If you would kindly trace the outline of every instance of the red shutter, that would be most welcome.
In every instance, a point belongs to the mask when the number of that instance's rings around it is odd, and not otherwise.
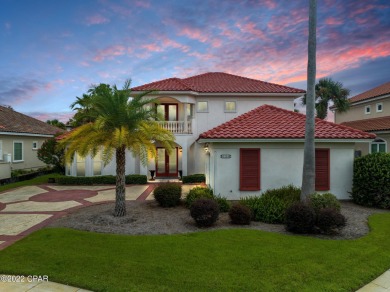
[[[240,190],[247,191],[255,191],[260,190],[260,149],[255,149],[241,148],[240,151]]]
[[[330,189],[330,160],[329,149],[316,149],[315,152],[315,167],[316,171],[315,178],[315,190],[318,191],[326,191]]]

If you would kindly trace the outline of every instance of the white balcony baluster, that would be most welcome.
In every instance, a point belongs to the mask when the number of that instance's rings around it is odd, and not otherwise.
[[[160,126],[161,127],[165,129],[170,131],[175,134],[191,134],[192,132],[191,121],[183,122],[185,121],[162,121],[158,122]],[[187,123],[187,131],[185,128],[185,124],[183,123]]]

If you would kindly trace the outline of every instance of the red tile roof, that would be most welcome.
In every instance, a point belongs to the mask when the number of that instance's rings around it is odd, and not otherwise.
[[[372,98],[377,97],[388,94],[390,94],[390,81],[386,83],[374,88],[355,96],[349,99],[350,102],[353,103],[360,101],[365,100]]]
[[[201,134],[198,139],[290,139],[304,139],[305,133],[305,124],[306,116],[302,114],[275,107],[270,105],[263,105],[251,111],[239,116],[208,131]],[[359,130],[325,121],[320,119],[316,119],[315,139],[371,139],[375,138],[375,134],[370,134]]]
[[[157,90],[158,91],[191,91],[203,93],[284,93],[305,93],[305,91],[303,90],[290,87],[262,81],[225,73],[219,72],[210,72],[182,79],[178,78],[171,78],[158,81],[132,88],[133,91]]]
[[[387,117],[381,117],[377,118],[360,120],[352,121],[341,123],[341,125],[349,126],[350,127],[364,131],[368,132],[375,131],[383,131],[390,130],[390,116],[385,116]]]
[[[31,134],[54,135],[55,133],[65,131],[61,129],[50,125],[44,122],[20,113],[13,110],[13,109],[1,106],[0,107],[0,132],[24,133]]]

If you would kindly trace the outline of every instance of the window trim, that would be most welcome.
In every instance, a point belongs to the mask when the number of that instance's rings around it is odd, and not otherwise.
[[[321,186],[317,186],[317,184],[315,184],[315,191],[329,191],[330,189],[330,167],[331,169],[330,160],[330,149],[328,148],[317,148],[316,147],[315,152],[320,151],[327,152],[327,180],[326,185],[325,187]],[[316,164],[315,178],[317,178],[317,166]],[[317,157],[315,159],[317,165]],[[318,155],[314,155],[316,156]]]
[[[13,154],[12,161],[15,162],[24,162],[24,145],[23,141],[13,141]],[[20,160],[15,160],[15,145],[16,143],[20,143],[22,145],[21,150],[22,148],[21,155],[22,156]]]
[[[237,102],[234,100],[225,100],[224,103],[224,112],[227,113],[236,113],[237,111]],[[226,108],[227,103],[234,103],[235,107],[234,105],[234,110],[227,110],[227,106]]]
[[[33,141],[32,144],[32,150],[38,150],[38,141]],[[34,146],[35,143],[35,148]]]
[[[383,112],[383,102],[379,102],[381,103],[376,103],[376,112],[378,113]],[[378,109],[378,106],[381,106],[381,110]]]
[[[209,102],[205,100],[199,100],[198,102],[197,100],[196,109],[198,113],[207,113],[209,112],[209,108],[208,104]],[[207,105],[206,110],[199,110],[199,106],[198,106],[200,102],[205,102]]]
[[[260,191],[261,189],[261,149],[259,148],[240,148],[240,159],[239,178],[239,190],[242,191]],[[243,177],[243,152],[250,150],[252,151],[256,149],[258,157],[257,162],[257,172],[258,177],[257,184],[256,186],[244,186],[242,185]]]
[[[367,105],[366,107],[365,105],[365,113],[366,115],[371,114],[371,105]]]

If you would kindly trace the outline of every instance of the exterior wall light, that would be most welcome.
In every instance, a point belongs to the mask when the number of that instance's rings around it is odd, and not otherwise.
[[[207,142],[204,146],[204,149],[206,153],[209,152],[209,146]]]

